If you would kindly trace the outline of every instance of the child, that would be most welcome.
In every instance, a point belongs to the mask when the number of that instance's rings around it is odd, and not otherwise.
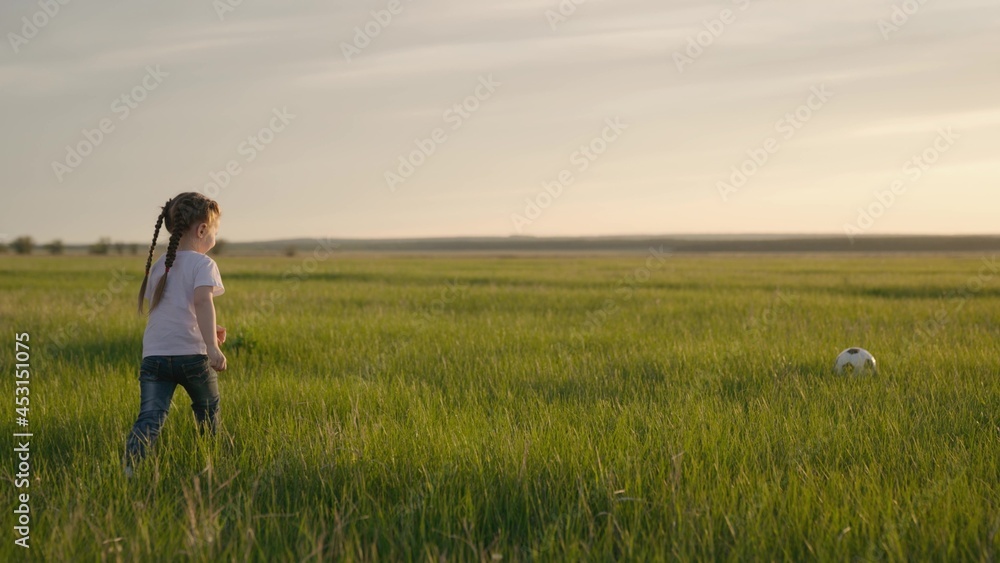
[[[226,370],[226,359],[219,347],[225,339],[225,328],[217,326],[213,297],[223,294],[224,289],[216,262],[205,255],[215,245],[221,212],[217,203],[199,193],[185,192],[167,201],[158,217],[146,265],[146,272],[138,296],[138,310],[142,314],[144,297],[150,299],[150,310],[143,340],[143,354],[139,377],[141,398],[140,411],[129,437],[123,462],[126,475],[131,476],[134,464],[143,458],[158,436],[166,417],[176,385],[183,386],[192,400],[192,406],[201,435],[207,426],[214,436],[219,422],[219,394],[217,372]],[[170,235],[167,252],[150,267],[160,228],[164,222]]]

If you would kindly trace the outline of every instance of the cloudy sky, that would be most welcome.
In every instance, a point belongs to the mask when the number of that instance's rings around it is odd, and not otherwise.
[[[1000,194],[1000,52],[996,47],[1000,8],[995,0],[758,0],[489,0],[417,0],[353,2],[237,0],[161,2],[55,0],[46,15],[43,2],[3,2],[0,7],[5,43],[0,49],[5,134],[0,138],[3,172],[0,235],[86,243],[103,236],[139,242],[149,239],[159,206],[180,191],[204,191],[220,202],[224,215],[221,237],[236,241],[313,236],[356,237],[720,233],[996,233]]]

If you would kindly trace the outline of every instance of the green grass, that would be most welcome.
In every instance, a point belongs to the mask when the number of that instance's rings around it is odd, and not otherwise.
[[[984,269],[983,257],[673,257],[645,271],[646,256],[603,258],[405,258],[341,256],[315,262],[300,258],[218,258],[227,293],[216,300],[220,323],[229,328],[228,371],[220,375],[224,432],[214,440],[198,439],[187,396],[179,389],[159,444],[130,481],[118,469],[127,433],[136,415],[143,320],[134,312],[142,258],[0,257],[0,314],[6,339],[0,359],[12,365],[15,331],[31,335],[32,555],[37,560],[434,560],[653,560],[996,560],[1000,554],[1000,274]],[[881,366],[874,378],[841,378],[829,373],[837,352],[855,344],[873,351]],[[14,487],[8,486],[2,561],[26,557],[13,543]],[[13,377],[6,377],[9,426],[13,430]],[[3,478],[13,481],[14,462],[3,464]]]

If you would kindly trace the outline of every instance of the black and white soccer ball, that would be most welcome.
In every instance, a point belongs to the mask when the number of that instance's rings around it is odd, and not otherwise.
[[[868,375],[876,373],[877,369],[876,361],[873,355],[865,349],[854,347],[842,351],[837,357],[834,368],[835,372],[840,375]]]

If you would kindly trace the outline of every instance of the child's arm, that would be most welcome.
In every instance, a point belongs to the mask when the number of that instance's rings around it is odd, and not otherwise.
[[[194,297],[194,305],[199,329],[206,344],[211,367],[217,371],[226,371],[226,359],[219,346],[216,329],[216,315],[214,307],[213,292],[213,286],[200,286],[195,288]]]

